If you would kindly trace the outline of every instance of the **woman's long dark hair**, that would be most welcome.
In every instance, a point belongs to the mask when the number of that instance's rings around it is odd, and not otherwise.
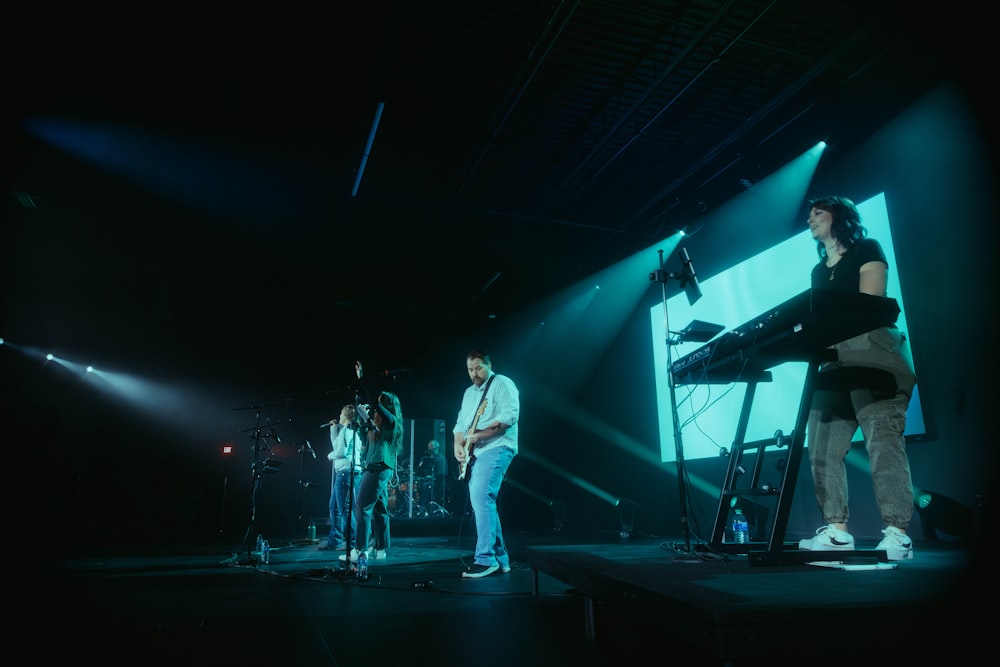
[[[861,223],[861,216],[854,202],[846,197],[836,196],[828,196],[810,200],[807,207],[810,211],[814,208],[827,211],[832,215],[833,221],[830,234],[848,250],[857,242],[867,237],[867,230]],[[821,242],[817,242],[817,249],[820,259],[825,261],[827,257],[825,245]]]
[[[398,396],[391,392],[384,391],[380,393],[379,402],[386,410],[392,413],[394,422],[394,427],[389,439],[390,443],[394,448],[397,455],[403,450],[403,418],[400,403]]]

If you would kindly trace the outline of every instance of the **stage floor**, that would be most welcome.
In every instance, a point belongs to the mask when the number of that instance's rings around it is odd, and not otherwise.
[[[916,544],[916,559],[880,568],[844,570],[810,565],[751,565],[746,556],[717,556],[683,548],[678,539],[636,534],[553,534],[508,536],[514,570],[479,580],[462,579],[461,571],[472,562],[472,536],[456,534],[448,521],[439,534],[397,521],[388,559],[371,562],[369,580],[359,581],[331,554],[304,540],[272,540],[271,563],[255,564],[245,550],[218,544],[105,550],[63,558],[39,578],[25,578],[23,604],[13,612],[24,626],[11,647],[27,663],[73,658],[104,665],[173,660],[196,664],[451,665],[550,664],[601,665],[645,655],[660,663],[681,658],[708,665],[750,665],[817,654],[808,662],[888,656],[919,658],[938,648],[958,659],[985,645],[987,615],[978,608],[991,599],[995,586],[971,549],[942,543]]]

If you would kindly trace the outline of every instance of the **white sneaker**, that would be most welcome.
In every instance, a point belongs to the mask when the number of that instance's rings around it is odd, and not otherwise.
[[[819,551],[852,550],[855,548],[854,538],[848,533],[836,528],[833,524],[829,524],[816,530],[816,535],[812,538],[800,540],[799,545],[799,550]]]
[[[356,562],[359,556],[359,552],[356,548],[351,550],[350,554],[350,558],[352,562]],[[340,561],[347,561],[347,554],[342,554],[338,557]]]
[[[387,550],[383,549],[376,549],[374,558],[377,560],[382,560],[387,558]]]
[[[876,547],[876,550],[886,550],[888,560],[905,560],[913,558],[912,540],[903,532],[892,525],[881,531],[885,536]]]

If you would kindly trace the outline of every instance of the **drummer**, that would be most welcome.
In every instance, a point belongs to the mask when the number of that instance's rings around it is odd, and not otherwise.
[[[427,449],[421,458],[415,470],[415,475],[420,478],[419,482],[421,486],[420,501],[426,508],[433,502],[439,502],[444,499],[444,486],[447,474],[447,462],[440,451],[440,443],[432,438],[427,444]]]

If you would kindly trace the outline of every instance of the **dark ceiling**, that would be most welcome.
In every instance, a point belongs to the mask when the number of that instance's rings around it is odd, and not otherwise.
[[[21,335],[59,342],[108,334],[151,337],[169,327],[172,342],[219,346],[240,331],[279,337],[278,329],[327,337],[369,312],[386,315],[419,332],[432,322],[460,332],[505,315],[683,228],[824,137],[832,143],[829,160],[837,160],[939,80],[959,75],[965,54],[958,20],[918,14],[911,5],[867,0],[770,1],[766,0],[550,0],[363,2],[289,0],[282,2],[87,4],[68,8],[21,10],[32,14],[12,23],[17,47],[13,85],[16,115],[11,240],[5,249],[5,326]]]

